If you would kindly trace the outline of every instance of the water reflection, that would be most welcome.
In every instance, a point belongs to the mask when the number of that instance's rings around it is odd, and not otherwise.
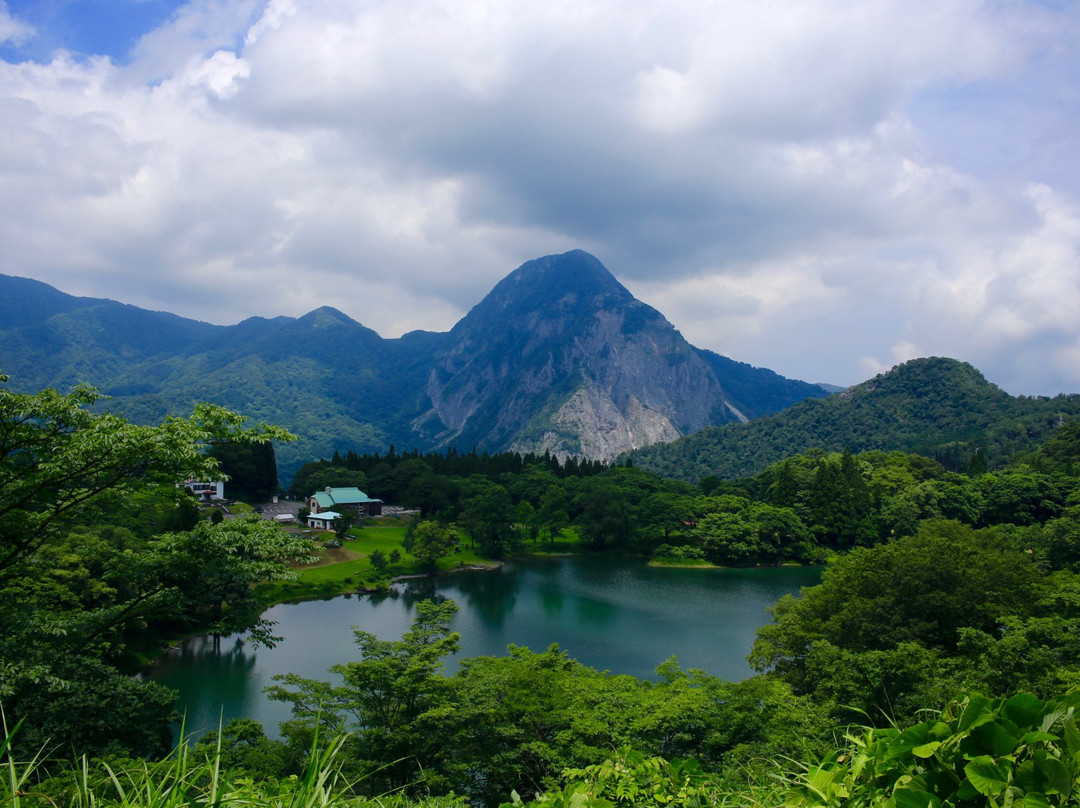
[[[496,572],[488,570],[464,572],[445,580],[444,591],[462,607],[474,613],[489,631],[500,632],[515,614],[524,577],[520,568],[512,563],[508,563]]]
[[[279,674],[290,673],[330,681],[329,666],[359,658],[352,626],[387,640],[397,639],[410,628],[418,600],[454,598],[460,608],[451,626],[461,634],[462,653],[445,665],[448,673],[456,672],[459,658],[504,654],[511,643],[542,651],[554,642],[588,666],[653,679],[656,666],[674,654],[685,668],[696,667],[730,680],[751,674],[746,661],[757,627],[769,621],[765,609],[784,594],[818,582],[819,572],[810,569],[686,570],[651,568],[636,560],[609,558],[558,558],[515,561],[498,570],[410,580],[394,586],[384,595],[284,604],[271,608],[264,616],[278,623],[274,632],[286,639],[273,649],[253,649],[234,640],[216,643],[209,637],[192,638],[162,659],[147,675],[180,691],[189,729],[217,728],[219,718],[250,717],[263,722],[271,733],[289,714],[287,705],[268,701],[261,692]]]

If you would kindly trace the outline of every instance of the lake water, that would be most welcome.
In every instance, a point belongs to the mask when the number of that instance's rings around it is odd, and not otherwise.
[[[355,625],[384,639],[396,639],[412,624],[415,603],[426,598],[450,598],[460,607],[451,627],[462,634],[460,654],[447,662],[447,672],[455,671],[459,657],[504,654],[511,643],[542,651],[554,642],[584,664],[618,673],[653,679],[656,666],[674,654],[684,668],[698,668],[732,681],[752,674],[746,660],[757,628],[769,621],[766,609],[783,595],[820,582],[820,568],[688,569],[653,568],[636,559],[603,557],[529,558],[509,563],[496,571],[478,571],[398,583],[386,597],[346,597],[275,606],[265,615],[278,623],[274,633],[286,639],[274,648],[252,649],[241,641],[195,637],[156,662],[149,676],[179,691],[189,732],[217,728],[220,718],[249,717],[261,721],[269,734],[276,735],[277,723],[290,717],[288,705],[268,700],[261,692],[276,674],[289,673],[329,680],[329,665],[358,659],[351,627]]]

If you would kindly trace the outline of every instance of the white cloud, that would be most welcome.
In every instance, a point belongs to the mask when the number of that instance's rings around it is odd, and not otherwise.
[[[33,26],[11,15],[6,3],[0,0],[0,44],[9,43],[19,45],[31,38],[35,32]]]
[[[194,0],[139,42],[130,65],[59,55],[46,64],[0,65],[0,234],[6,255],[0,271],[37,277],[68,291],[105,296],[220,322],[255,315],[297,314],[328,302],[388,336],[419,327],[446,329],[507,272],[528,258],[577,247],[590,250],[697,344],[797,376],[849,384],[873,368],[924,350],[971,360],[1016,392],[1041,392],[1077,381],[1077,203],[1079,166],[1067,163],[1060,178],[1025,179],[1017,166],[983,171],[992,149],[981,142],[979,163],[963,162],[920,100],[976,89],[983,100],[1040,77],[1049,109],[1055,84],[1071,100],[1080,72],[1071,49],[1079,25],[1072,9],[966,0],[750,2],[570,0],[547,3],[427,0],[345,4],[331,0]],[[1013,125],[970,107],[989,142]],[[1061,111],[1023,118],[1029,128],[1044,120],[1056,145]],[[0,4],[0,39],[11,18]]]

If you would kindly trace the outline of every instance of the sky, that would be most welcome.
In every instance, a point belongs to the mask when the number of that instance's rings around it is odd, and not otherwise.
[[[1012,394],[1080,393],[1080,3],[1075,0],[562,0],[0,0],[0,273],[38,279],[71,294],[104,297],[221,324],[333,306],[388,338],[415,329],[446,331],[510,271],[529,259],[579,248],[593,253],[637,297],[661,311],[692,344],[796,378],[848,386],[914,357],[938,355],[966,360]]]

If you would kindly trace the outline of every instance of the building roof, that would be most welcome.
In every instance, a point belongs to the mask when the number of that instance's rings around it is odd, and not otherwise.
[[[341,517],[341,514],[331,511],[321,511],[316,514],[310,514],[307,518],[309,521],[313,519],[324,521],[331,521]]]
[[[372,499],[355,487],[346,487],[342,488],[332,488],[314,493],[314,497],[320,508],[331,508],[337,506],[354,505],[379,502],[382,500]]]

